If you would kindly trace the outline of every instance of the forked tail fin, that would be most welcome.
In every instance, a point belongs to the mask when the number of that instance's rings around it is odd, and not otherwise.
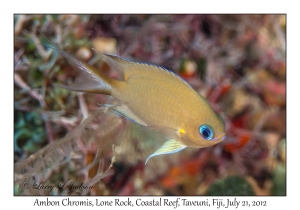
[[[92,66],[82,61],[70,54],[66,52],[61,49],[56,45],[52,43],[39,31],[48,41],[50,45],[53,49],[58,51],[61,55],[65,57],[71,65],[78,73],[78,74],[73,84],[69,85],[61,85],[57,84],[54,86],[56,86],[73,91],[96,93],[102,94],[111,95],[111,89],[112,79],[107,76],[99,70],[98,70]]]
[[[56,47],[60,54],[64,56],[75,70],[79,72],[73,84],[65,86],[63,85],[55,85],[65,89],[82,92],[96,93],[110,95],[111,93],[111,87],[112,79],[110,78],[100,71],[86,63],[81,61],[68,53]]]

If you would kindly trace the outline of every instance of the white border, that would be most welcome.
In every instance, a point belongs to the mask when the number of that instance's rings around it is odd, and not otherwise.
[[[1,4],[1,60],[3,64],[0,69],[1,75],[1,122],[1,166],[1,205],[3,209],[14,208],[32,208],[36,197],[13,197],[13,100],[13,13],[93,13],[97,14],[102,13],[126,13],[130,14],[135,13],[183,13],[181,14],[190,13],[287,13],[287,91],[287,121],[287,149],[288,170],[287,175],[287,197],[236,197],[240,200],[265,200],[269,203],[267,207],[256,209],[268,209],[294,207],[299,207],[298,201],[299,193],[299,186],[297,177],[299,176],[299,158],[298,156],[300,147],[297,146],[299,141],[299,110],[300,106],[299,101],[299,77],[299,38],[299,14],[298,5],[291,2],[283,1],[261,1],[256,0],[248,1],[192,1],[188,0],[180,1],[159,1],[157,0],[147,1],[55,1],[22,0],[24,1],[6,1]],[[72,197],[72,199],[83,200],[94,200],[98,197]],[[195,197],[184,197],[193,200],[201,199],[205,200],[207,197]],[[51,199],[61,200],[67,197],[51,197]],[[117,197],[102,197],[102,199],[113,199]],[[62,207],[65,209],[78,208],[83,207]],[[222,197],[222,199],[231,199],[234,197]],[[143,199],[151,199],[151,197],[143,197]],[[131,199],[136,199],[139,197],[131,197]],[[195,209],[200,207],[189,207]],[[47,197],[38,197],[44,199]]]

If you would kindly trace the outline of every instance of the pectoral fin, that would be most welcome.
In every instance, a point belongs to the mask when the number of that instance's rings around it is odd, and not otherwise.
[[[148,157],[145,163],[145,165],[147,164],[148,160],[152,157],[164,154],[170,154],[178,152],[186,148],[188,146],[186,146],[179,141],[175,139],[169,139],[171,140],[167,140],[158,150]]]
[[[115,105],[111,105],[105,104],[104,106],[108,107],[112,109],[118,113],[119,114],[133,121],[134,122],[144,126],[147,126],[147,124],[141,119],[137,116],[130,110],[126,104],[122,103],[121,104]]]

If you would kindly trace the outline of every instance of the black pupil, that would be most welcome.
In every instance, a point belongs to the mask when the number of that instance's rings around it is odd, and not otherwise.
[[[206,139],[207,138],[210,136],[210,132],[206,127],[203,131],[203,135]]]

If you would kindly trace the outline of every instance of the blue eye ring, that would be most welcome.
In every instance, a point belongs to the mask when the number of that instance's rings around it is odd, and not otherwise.
[[[203,124],[205,125],[201,125],[199,128],[199,132],[203,137],[203,138],[207,140],[211,140],[213,138],[214,134],[213,130],[209,125]]]

